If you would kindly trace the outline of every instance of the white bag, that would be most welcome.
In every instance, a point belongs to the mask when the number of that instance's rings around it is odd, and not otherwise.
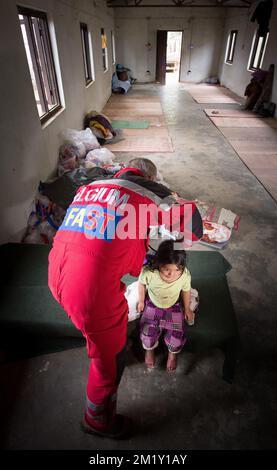
[[[137,312],[137,305],[139,300],[138,291],[138,281],[136,281],[129,285],[128,285],[125,293],[125,297],[128,303],[129,310],[128,317],[128,321],[132,321],[140,317],[141,314]]]
[[[92,132],[90,128],[86,128],[85,130],[81,130],[81,131],[73,129],[66,129],[62,134],[64,141],[72,143],[74,146],[74,142],[76,145],[76,141],[83,143],[85,147],[86,152],[89,152],[91,150],[96,149],[100,147],[100,145],[97,139],[93,133]]]
[[[89,151],[86,157],[86,161],[93,161],[91,162],[97,161],[101,162],[103,164],[107,164],[112,163],[115,156],[111,151],[103,147],[103,148],[96,149]]]

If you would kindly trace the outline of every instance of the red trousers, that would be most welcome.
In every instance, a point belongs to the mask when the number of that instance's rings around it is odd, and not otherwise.
[[[124,351],[127,335],[128,307],[124,295],[125,285],[120,281],[121,275],[118,271],[118,263],[114,265],[107,260],[99,259],[92,254],[56,241],[49,255],[49,285],[51,292],[64,309],[74,324],[82,333],[87,341],[88,356],[92,359],[88,377],[85,416],[86,421],[94,427],[100,429],[108,429],[112,424],[116,409],[116,393],[124,367]]]

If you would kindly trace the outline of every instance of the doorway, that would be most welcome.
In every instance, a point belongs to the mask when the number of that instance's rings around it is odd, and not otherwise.
[[[180,71],[181,54],[182,36],[182,31],[167,31],[167,38],[166,61],[166,84],[175,83],[179,83]]]
[[[182,31],[171,31],[157,30],[157,47],[156,70],[156,81],[164,86],[165,83],[169,84],[172,83],[174,84],[179,82],[180,72],[181,53],[182,39]]]

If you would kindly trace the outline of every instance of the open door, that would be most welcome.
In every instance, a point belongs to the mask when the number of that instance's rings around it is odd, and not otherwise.
[[[168,31],[167,38],[166,66],[166,84],[177,84],[180,80],[180,69],[181,59],[182,37],[182,31],[178,31],[174,30],[175,31]]]
[[[157,33],[157,47],[156,68],[156,82],[157,82],[163,85],[165,84],[166,74],[166,62],[167,40],[167,31],[162,30],[158,30]]]

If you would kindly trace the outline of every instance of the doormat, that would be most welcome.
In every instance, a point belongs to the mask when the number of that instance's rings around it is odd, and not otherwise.
[[[149,127],[149,121],[147,120],[113,120],[112,123],[113,128],[118,129],[145,129]]]

